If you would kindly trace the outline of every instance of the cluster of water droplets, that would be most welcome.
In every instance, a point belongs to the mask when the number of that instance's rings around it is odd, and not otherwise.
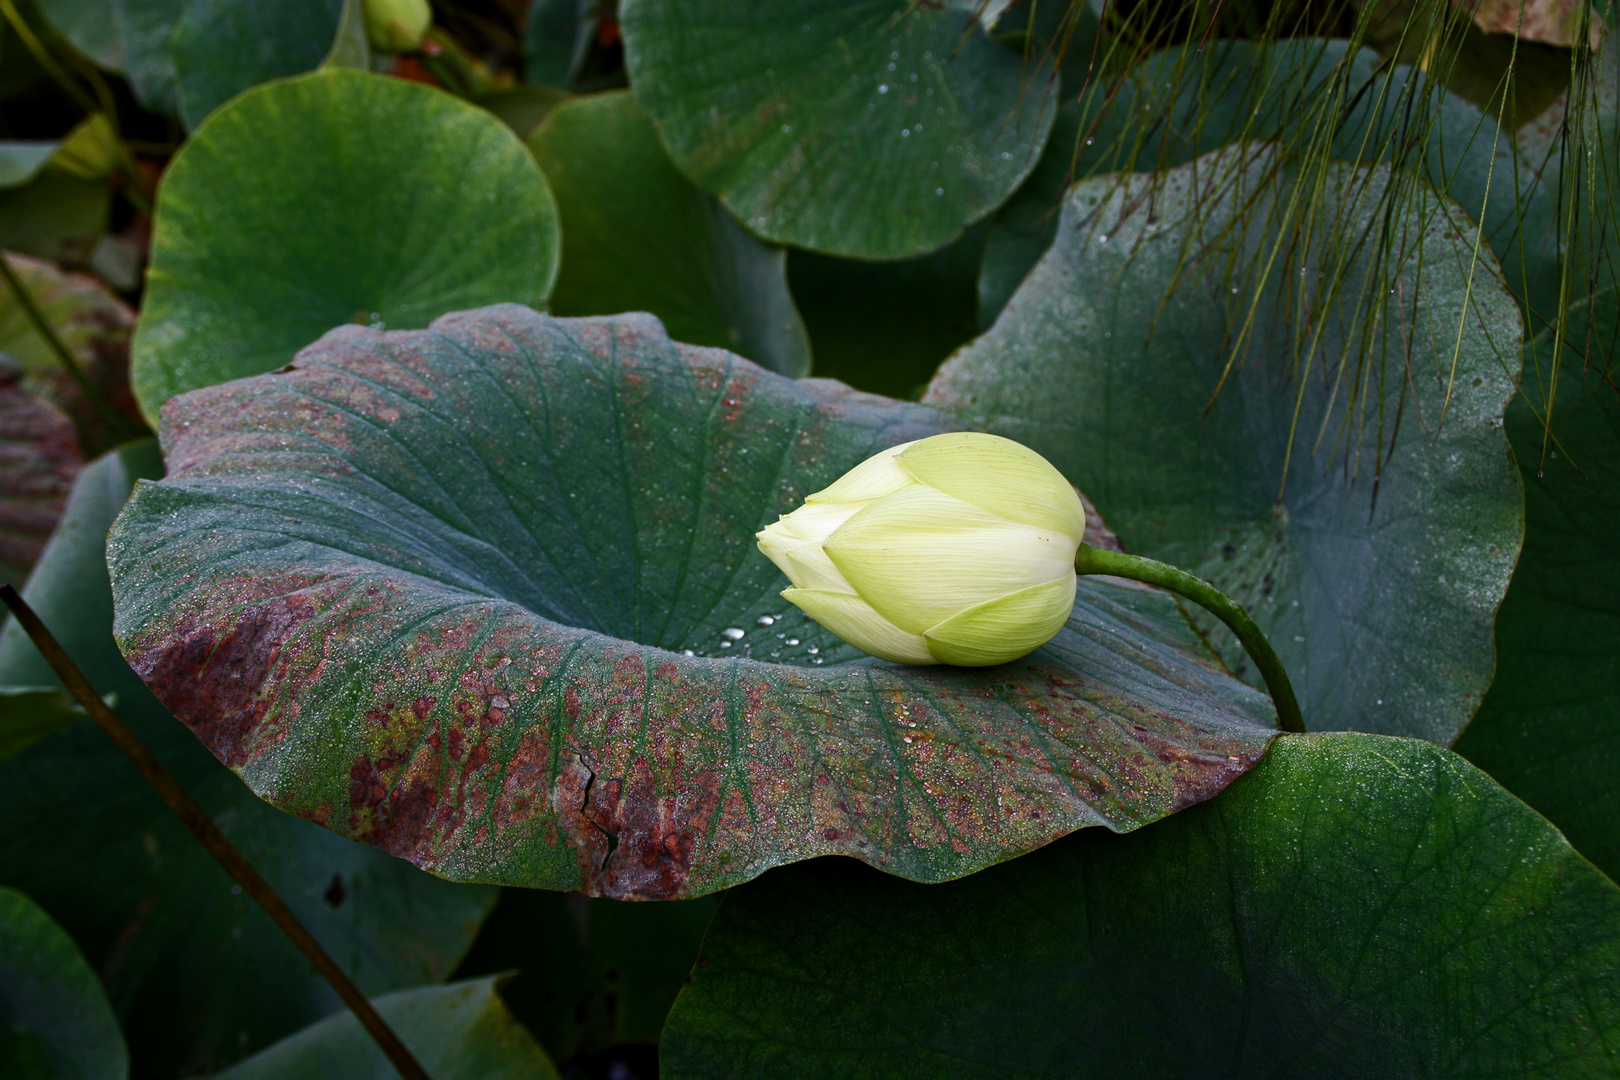
[[[825,663],[820,647],[806,642],[807,630],[795,628],[801,625],[816,626],[809,615],[798,612],[778,614],[761,614],[749,628],[734,626],[721,629],[709,645],[699,650],[682,649],[683,656],[739,656],[788,663],[819,665]]]

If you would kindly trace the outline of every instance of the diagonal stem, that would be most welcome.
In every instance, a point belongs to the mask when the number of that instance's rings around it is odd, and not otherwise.
[[[427,1073],[357,987],[256,870],[120,717],[104,702],[39,617],[11,585],[0,586],[1,598],[73,697],[115,743],[210,854],[285,933],[329,983],[405,1080],[430,1080]]]
[[[1258,668],[1275,705],[1281,730],[1297,733],[1306,733],[1299,705],[1283,665],[1263,633],[1242,607],[1208,583],[1190,573],[1154,560],[1081,544],[1076,557],[1077,574],[1101,574],[1131,579],[1165,589],[1199,604],[1220,619],[1236,636]]]

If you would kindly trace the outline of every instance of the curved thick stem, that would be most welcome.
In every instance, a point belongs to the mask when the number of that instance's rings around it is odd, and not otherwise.
[[[1284,667],[1267,639],[1244,609],[1207,582],[1187,572],[1154,560],[1081,544],[1076,557],[1076,571],[1080,574],[1101,574],[1136,580],[1168,590],[1199,604],[1218,618],[1235,634],[1260,672],[1277,710],[1279,725],[1283,731],[1302,733],[1306,731],[1298,703]]]

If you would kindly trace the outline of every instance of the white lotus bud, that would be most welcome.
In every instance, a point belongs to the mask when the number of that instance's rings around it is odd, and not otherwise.
[[[897,446],[873,456],[756,535],[761,550],[788,576],[793,586],[780,594],[845,641],[875,656],[898,663],[982,666],[1012,661],[1045,643],[1067,622],[1076,592],[1075,558],[1085,527],[1085,513],[1075,489],[1039,454],[1011,440],[981,433],[949,433]]]
[[[428,0],[364,0],[363,11],[368,39],[372,47],[381,52],[394,53],[416,51],[432,23],[432,13]]]

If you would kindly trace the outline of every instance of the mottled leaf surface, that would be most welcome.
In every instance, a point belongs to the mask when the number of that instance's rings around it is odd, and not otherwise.
[[[752,231],[767,239],[838,255],[885,259],[916,255],[941,247],[1006,199],[1033,168],[1052,125],[1057,96],[1049,62],[1028,64],[1017,48],[992,40],[975,25],[976,3],[915,4],[905,0],[785,0],[767,5],[741,0],[627,0],[621,11],[628,71],[638,100],[654,120],[677,166],[715,195]]]
[[[822,1076],[948,1078],[1349,1078],[1607,1077],[1620,1067],[1620,891],[1575,852],[1549,824],[1460,757],[1419,740],[1340,734],[1282,737],[1259,766],[1216,799],[1125,837],[1089,831],[963,881],[924,888],[833,859],[782,870],[728,894],[664,1033],[660,1075],[677,1080]]]
[[[1616,389],[1616,350],[1620,343],[1620,302],[1612,288],[1570,309],[1561,355],[1556,353],[1553,331],[1543,332],[1527,350],[1521,392],[1507,411],[1507,430],[1523,475],[1526,494],[1525,546],[1497,620],[1498,673],[1480,711],[1456,745],[1459,751],[1552,820],[1581,852],[1613,877],[1620,878],[1620,557],[1614,542],[1620,531],[1620,393]]]
[[[654,899],[696,895],[747,879],[773,865],[822,854],[849,854],[916,880],[958,877],[1091,823],[1127,830],[1213,794],[1256,760],[1272,733],[1270,702],[1210,664],[1170,599],[1150,590],[1088,579],[1065,631],[1018,663],[988,669],[903,668],[868,659],[791,609],[778,595],[787,582],[755,548],[754,532],[882,447],[957,427],[949,416],[820,381],[790,381],[722,351],[674,344],[649,315],[562,321],[509,304],[443,318],[426,334],[341,328],[301,355],[291,370],[187,395],[165,410],[166,481],[140,485],[109,540],[121,647],[157,695],[267,800],[449,877]]]
[[[505,1008],[497,991],[499,980],[492,978],[402,991],[375,1000],[372,1004],[434,1080],[556,1080],[558,1074],[547,1056]],[[342,1078],[346,1080],[395,1080],[399,1073],[347,1010],[306,1028],[218,1075],[217,1080],[293,1080],[297,1078]]]
[[[0,1073],[16,1080],[126,1080],[130,1059],[116,1018],[95,973],[66,932],[30,898],[14,889],[0,887]]]
[[[126,349],[135,316],[129,307],[98,280],[86,274],[64,272],[47,261],[7,253],[5,259],[57,336],[86,368],[94,368],[110,353]],[[57,372],[62,363],[8,289],[0,295],[0,351],[15,357],[29,372]]]
[[[564,254],[549,310],[561,316],[581,316],[645,310],[657,316],[677,341],[724,347],[777,373],[797,377],[810,373],[810,342],[788,289],[785,250],[759,241],[740,227],[715,198],[693,185],[672,166],[651,124],[628,90],[576,98],[556,107],[528,141],[557,199]]]
[[[92,724],[81,722],[0,763],[0,883],[24,889],[60,919],[102,975],[144,1075],[171,1076],[210,1072],[337,1009],[338,1000],[305,959],[202,849],[105,735]],[[82,471],[71,510],[24,594],[100,692],[113,695],[118,712],[186,787],[363,989],[374,994],[441,979],[453,969],[495,898],[494,890],[439,882],[400,862],[279,812],[260,801],[157,702],[123,661],[111,637],[112,605],[103,546],[106,531],[137,478],[162,475],[155,444],[150,439],[104,457]],[[9,685],[60,686],[24,634],[10,624],[0,636],[0,680]]]
[[[1278,648],[1312,729],[1360,728],[1451,742],[1476,709],[1495,669],[1491,627],[1521,541],[1523,496],[1500,424],[1519,366],[1520,319],[1513,300],[1473,258],[1472,228],[1447,204],[1409,188],[1400,195],[1405,213],[1388,214],[1382,200],[1392,172],[1331,165],[1320,204],[1303,221],[1286,209],[1296,174],[1263,145],[1247,145],[1204,157],[1160,176],[1088,180],[1070,194],[1058,238],[991,329],[944,365],[924,401],[955,410],[1042,452],[1090,495],[1129,549],[1197,572],[1245,605]],[[1235,672],[1257,678],[1232,636],[1201,610],[1194,615]]]
[[[155,426],[161,403],[178,392],[280,367],[326,330],[349,321],[418,328],[446,311],[500,301],[543,304],[555,279],[559,242],[555,204],[533,158],[507,127],[487,111],[420,84],[338,68],[262,86],[238,98],[200,127],[169,166],[159,196],[144,304],[133,347],[132,380],[141,408]]]

